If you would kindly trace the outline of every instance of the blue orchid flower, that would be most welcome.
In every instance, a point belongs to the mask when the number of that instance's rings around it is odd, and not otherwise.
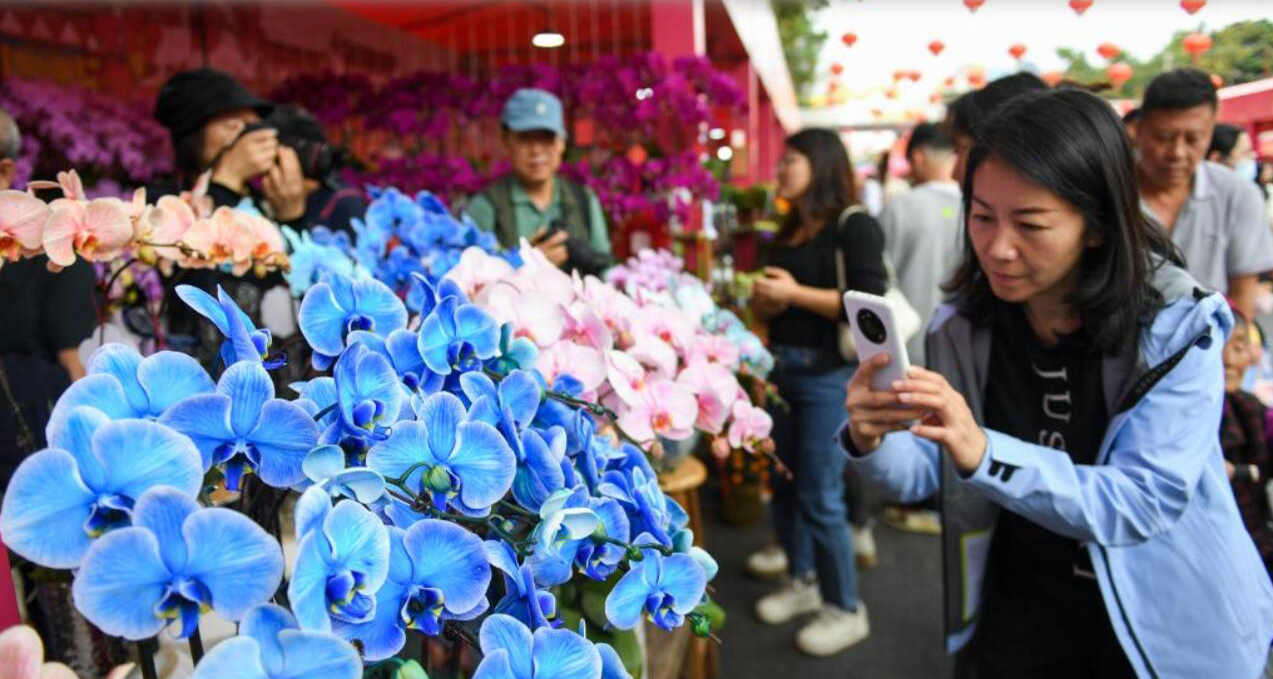
[[[596,647],[601,658],[602,666],[601,679],[633,679],[631,675],[623,664],[620,657],[613,647],[605,643],[597,643]]]
[[[484,613],[487,607],[486,591],[490,582],[490,568],[481,540],[472,533],[455,524],[429,518],[414,524],[407,531],[394,527],[389,527],[390,549],[388,576],[376,596],[375,614],[371,622],[352,624],[337,619],[333,624],[337,635],[362,642],[367,660],[375,661],[394,655],[405,644],[405,629],[414,629],[430,635],[440,634],[446,620],[470,620]]]
[[[600,490],[603,495],[616,499],[623,505],[629,516],[633,534],[649,533],[661,544],[667,547],[674,547],[678,534],[688,526],[688,515],[678,503],[664,494],[658,485],[657,475],[647,473],[643,467],[631,467],[625,472],[608,472],[604,475]]]
[[[330,273],[306,293],[299,310],[298,321],[302,334],[316,353],[327,357],[321,363],[341,354],[345,347],[347,335],[354,330],[365,330],[384,336],[395,330],[405,327],[408,316],[406,308],[390,288],[376,279],[353,280],[346,276]]]
[[[564,489],[554,493],[543,504],[539,511],[541,520],[532,533],[534,551],[528,561],[537,584],[544,586],[553,586],[569,581],[573,573],[573,564],[581,544],[601,527],[601,519],[588,505],[588,496],[585,488],[579,487],[572,491]]]
[[[450,297],[455,298],[459,304],[466,304],[470,301],[458,284],[449,279],[443,279],[435,283],[422,274],[413,274],[413,283],[408,300],[409,306],[418,311],[421,317],[427,317],[444,300]]]
[[[323,443],[336,443],[345,448],[353,466],[361,465],[368,445],[367,439],[382,439],[386,428],[398,421],[404,399],[398,376],[387,358],[367,348],[362,343],[354,343],[340,357],[335,366],[335,383],[340,419],[323,433]]]
[[[428,369],[418,351],[416,333],[405,329],[394,330],[385,338],[365,331],[356,331],[350,334],[349,341],[359,343],[388,359],[402,382],[405,397],[409,398],[416,394],[429,395],[442,389],[446,377],[437,374]]]
[[[532,629],[561,626],[560,620],[552,620],[556,614],[556,600],[554,594],[538,586],[531,565],[519,563],[516,553],[510,545],[500,540],[487,540],[484,544],[489,564],[504,575],[504,596],[494,609],[494,613],[510,615]]]
[[[308,516],[298,524],[298,553],[288,589],[289,600],[301,627],[307,630],[330,631],[332,619],[354,624],[369,622],[376,615],[374,593],[381,588],[388,574],[390,541],[386,527],[374,514],[357,502],[340,502],[333,508],[324,489],[312,488],[302,496],[310,498],[306,505],[317,505],[317,516]]]
[[[424,319],[419,332],[418,349],[426,365],[434,372],[447,376],[455,369],[466,371],[477,367],[479,362],[494,357],[498,349],[499,337],[499,326],[491,316],[475,305],[462,303],[456,297],[447,297],[439,302],[436,308]]]
[[[289,388],[298,394],[298,398],[294,403],[306,410],[315,421],[319,428],[324,430],[340,420],[340,414],[336,409],[338,398],[335,381],[333,377],[319,377],[308,381],[300,381],[289,384]]]
[[[418,421],[399,423],[387,440],[375,445],[368,454],[367,465],[389,478],[398,478],[408,487],[431,496],[435,507],[439,509],[451,506],[467,514],[484,514],[510,490],[515,472],[515,457],[505,440],[495,428],[486,423],[470,419],[458,397],[442,391],[424,400]]]
[[[305,490],[309,487],[317,486],[326,490],[331,497],[343,497],[355,500],[363,504],[370,505],[381,499],[385,490],[385,481],[380,473],[365,467],[348,467],[345,451],[340,447],[328,444],[315,447],[307,453],[301,465],[307,481],[299,484],[298,490]]]
[[[625,543],[630,540],[630,525],[626,514],[617,501],[611,499],[590,497],[581,485],[572,491],[559,492],[540,510],[541,518],[546,514],[550,517],[558,511],[578,512],[583,509],[596,518],[591,531],[582,533],[583,522],[566,532],[557,530],[555,544],[540,532],[552,530],[554,523],[547,518],[536,529],[536,536],[545,538],[536,544],[536,551],[528,561],[538,583],[545,586],[554,586],[568,581],[576,568],[591,579],[603,581],[616,571],[626,556],[626,548],[609,540]]]
[[[561,427],[553,427],[547,430],[528,429],[521,434],[520,442],[516,449],[519,458],[512,488],[513,497],[519,505],[531,511],[538,511],[550,495],[564,488],[571,487],[564,472],[569,466],[565,453],[567,437]]]
[[[328,273],[335,273],[353,278],[366,278],[369,274],[346,252],[349,247],[347,234],[341,233],[334,238],[330,230],[320,226],[300,233],[285,225],[280,229],[290,245],[289,270],[283,274],[294,296],[299,297],[321,280],[322,276]]]
[[[223,363],[227,367],[239,361],[264,362],[267,369],[274,369],[285,364],[285,355],[269,358],[269,349],[272,343],[272,335],[267,328],[257,329],[249,316],[243,312],[221,286],[217,286],[217,299],[198,288],[190,285],[178,285],[175,289],[176,294],[192,309],[213,323],[226,339],[221,346],[220,353]]]
[[[46,429],[46,439],[53,440],[70,412],[78,407],[89,406],[113,419],[155,419],[176,403],[190,396],[213,391],[214,383],[202,366],[190,356],[175,352],[163,351],[144,358],[133,348],[120,344],[106,344],[92,353],[86,368],[87,375],[73,383],[56,402]]]
[[[388,188],[379,194],[368,207],[364,219],[366,223],[378,232],[396,235],[406,228],[418,223],[424,217],[424,210],[418,203],[394,188]]]
[[[284,561],[278,542],[246,516],[224,508],[201,509],[191,496],[162,485],[149,490],[138,499],[133,509],[133,526],[115,530],[94,542],[84,557],[72,588],[76,608],[91,622],[109,635],[138,640],[153,636],[175,619],[181,622],[180,637],[187,637],[197,629],[199,613],[210,609],[228,620],[237,621],[255,605],[266,602],[275,592],[283,575]]]
[[[498,372],[505,374],[518,369],[527,370],[533,369],[536,365],[540,349],[529,338],[516,336],[514,326],[510,323],[506,323],[500,326],[500,337],[497,357],[490,362],[489,367]]]
[[[215,466],[224,469],[227,490],[237,490],[244,473],[257,473],[264,482],[277,488],[287,488],[305,480],[301,464],[308,452],[316,443],[318,432],[312,417],[301,407],[289,401],[274,398],[274,387],[269,375],[259,363],[241,362],[230,366],[218,381],[216,393],[194,395],[175,405],[164,414],[160,421],[190,437],[201,452],[205,469]]]
[[[699,605],[705,592],[706,578],[701,566],[688,554],[675,554],[665,557],[655,549],[644,549],[642,560],[620,579],[607,598],[605,608],[607,619],[616,628],[625,630],[634,628],[640,621],[644,611],[659,628],[671,630],[683,625],[686,615]],[[650,536],[644,535],[636,541],[640,543],[654,541]]]
[[[554,426],[561,427],[567,435],[566,454],[573,456],[590,445],[595,432],[595,423],[592,418],[584,409],[572,406],[550,398],[545,398],[541,402],[533,424],[540,429],[547,429]],[[557,376],[552,385],[552,391],[575,398],[580,398],[583,394],[583,384],[573,377],[565,374]]]
[[[584,637],[572,631],[562,629],[540,628],[533,632],[522,622],[506,615],[495,614],[485,620],[479,633],[480,645],[484,656],[472,679],[598,679],[602,673],[602,658],[596,647]]]
[[[472,404],[469,416],[497,427],[506,417],[513,427],[512,433],[518,435],[530,425],[536,415],[541,399],[541,389],[538,381],[529,371],[515,370],[503,378],[497,386],[491,378],[480,372],[468,372],[460,375],[460,384],[463,392]]]
[[[192,679],[359,679],[363,674],[363,667],[357,651],[345,641],[331,634],[300,630],[293,615],[283,608],[269,603],[250,609],[239,626],[239,634],[218,644],[209,651],[195,669]]]
[[[199,492],[204,472],[198,451],[188,438],[158,423],[139,420],[110,421],[106,415],[92,408],[82,407],[70,411],[49,442],[51,446],[30,456],[17,468],[6,491],[0,511],[0,531],[7,546],[33,562],[51,568],[77,568],[95,539],[111,530],[131,525],[136,501],[148,489],[164,485],[193,496]]]

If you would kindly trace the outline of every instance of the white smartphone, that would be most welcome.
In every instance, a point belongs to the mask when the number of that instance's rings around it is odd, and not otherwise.
[[[898,333],[892,304],[887,298],[858,291],[848,291],[843,294],[843,302],[854,339],[860,364],[864,364],[878,354],[885,353],[891,356],[891,361],[874,375],[871,386],[874,391],[890,391],[895,381],[905,379],[909,363],[905,341]]]

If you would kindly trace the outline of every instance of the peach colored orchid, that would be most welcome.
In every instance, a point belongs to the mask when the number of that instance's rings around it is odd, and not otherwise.
[[[577,344],[571,341],[560,341],[548,348],[540,352],[536,366],[548,383],[552,383],[559,375],[567,374],[582,382],[585,399],[595,394],[605,381],[607,374],[604,355],[598,350]]]
[[[210,268],[222,263],[230,264],[235,275],[242,275],[250,269],[252,252],[256,242],[256,235],[250,227],[236,217],[235,211],[227,207],[220,207],[209,218],[197,220],[185,233],[182,242],[191,251],[182,264],[188,268]]]
[[[541,348],[547,348],[557,343],[561,338],[566,326],[566,317],[560,305],[533,291],[523,291],[507,283],[497,283],[489,287],[484,306],[500,323],[513,323],[515,336],[526,337]]]
[[[77,254],[88,261],[106,261],[116,257],[130,244],[133,234],[133,227],[128,205],[117,198],[101,198],[90,201],[83,201],[64,198],[53,201],[50,205],[50,215],[45,225],[43,237],[43,247],[53,266],[64,267],[73,264]]]
[[[511,264],[502,258],[491,256],[479,248],[473,247],[462,252],[459,263],[447,273],[445,277],[455,282],[470,300],[479,301],[484,300],[487,289],[494,284],[511,276],[514,270]]]
[[[28,193],[14,190],[0,191],[0,257],[13,262],[23,256],[30,256],[39,252],[42,244],[44,226],[50,213],[48,205]]]

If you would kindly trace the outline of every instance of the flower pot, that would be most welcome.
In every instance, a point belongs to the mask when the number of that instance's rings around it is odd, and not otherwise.
[[[760,522],[765,517],[765,502],[762,496],[762,486],[754,481],[742,485],[729,487],[727,494],[723,492],[720,512],[722,520],[732,526],[744,527],[754,525]]]

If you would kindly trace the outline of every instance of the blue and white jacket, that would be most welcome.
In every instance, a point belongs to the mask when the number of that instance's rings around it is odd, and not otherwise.
[[[1241,521],[1225,471],[1218,435],[1223,399],[1222,349],[1234,321],[1222,296],[1202,293],[1184,270],[1164,264],[1153,280],[1167,302],[1140,336],[1138,346],[1102,358],[1102,379],[1110,419],[1094,465],[1076,465],[1068,454],[986,429],[989,447],[979,467],[967,478],[959,474],[936,445],[905,432],[888,435],[878,451],[852,460],[864,474],[906,503],[941,493],[947,646],[952,653],[973,635],[992,535],[1000,506],[1055,532],[1081,541],[1090,554],[1102,597],[1120,643],[1140,679],[1253,679],[1261,675],[1273,637],[1273,586]],[[928,363],[964,395],[977,421],[984,422],[983,404],[991,346],[990,330],[947,306],[939,310],[927,337]]]

